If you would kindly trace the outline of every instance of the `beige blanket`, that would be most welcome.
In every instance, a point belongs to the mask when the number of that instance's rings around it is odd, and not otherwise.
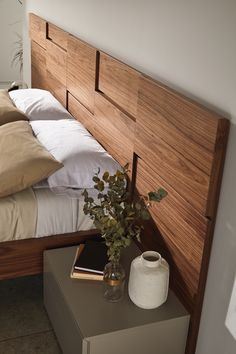
[[[24,239],[34,237],[36,228],[37,214],[37,204],[35,196],[33,190],[29,188],[14,194],[7,197],[0,198],[0,242],[14,240]]]

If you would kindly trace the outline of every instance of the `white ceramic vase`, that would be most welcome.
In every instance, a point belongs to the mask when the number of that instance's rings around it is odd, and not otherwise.
[[[153,309],[158,307],[166,301],[168,293],[169,281],[169,266],[167,262],[161,256],[158,252],[152,251],[146,251],[140,256],[134,259],[131,264],[129,282],[128,286],[128,290],[129,296],[133,303],[139,307],[145,309]]]

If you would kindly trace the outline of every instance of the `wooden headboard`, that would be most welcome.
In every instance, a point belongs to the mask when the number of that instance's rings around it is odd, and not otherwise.
[[[143,74],[33,14],[30,14],[30,24],[32,59],[32,86],[50,90],[72,114],[77,119],[82,122],[103,146],[123,165],[129,162],[131,169],[132,183],[136,191],[143,194],[160,186],[168,190],[168,196],[159,204],[151,208],[152,221],[147,223],[142,239],[142,248],[159,250],[169,262],[171,271],[171,287],[191,314],[191,318],[186,353],[194,354],[202,305],[220,188],[229,126],[229,121],[222,117]]]

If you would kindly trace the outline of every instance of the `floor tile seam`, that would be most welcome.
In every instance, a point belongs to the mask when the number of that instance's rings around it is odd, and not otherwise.
[[[24,335],[13,337],[8,338],[0,340],[0,344],[4,342],[10,341],[12,340],[24,338],[36,335],[41,334],[52,332],[54,331],[51,329],[47,330],[38,332],[34,332]]]

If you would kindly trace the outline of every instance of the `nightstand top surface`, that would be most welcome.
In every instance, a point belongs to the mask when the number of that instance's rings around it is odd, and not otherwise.
[[[156,309],[150,310],[142,309],[133,304],[128,295],[127,287],[130,263],[133,258],[138,254],[136,246],[125,250],[122,263],[126,270],[126,285],[124,298],[120,302],[114,303],[107,302],[103,297],[103,282],[95,281],[90,281],[70,278],[70,273],[76,250],[76,247],[61,248],[44,252],[44,269],[45,275],[56,281],[59,288],[68,307],[79,327],[84,337],[90,337],[104,333],[113,332],[136,327],[150,325],[158,322],[169,321],[182,317],[189,318],[189,314],[182,305],[173,292],[169,289],[169,294],[166,303]]]

